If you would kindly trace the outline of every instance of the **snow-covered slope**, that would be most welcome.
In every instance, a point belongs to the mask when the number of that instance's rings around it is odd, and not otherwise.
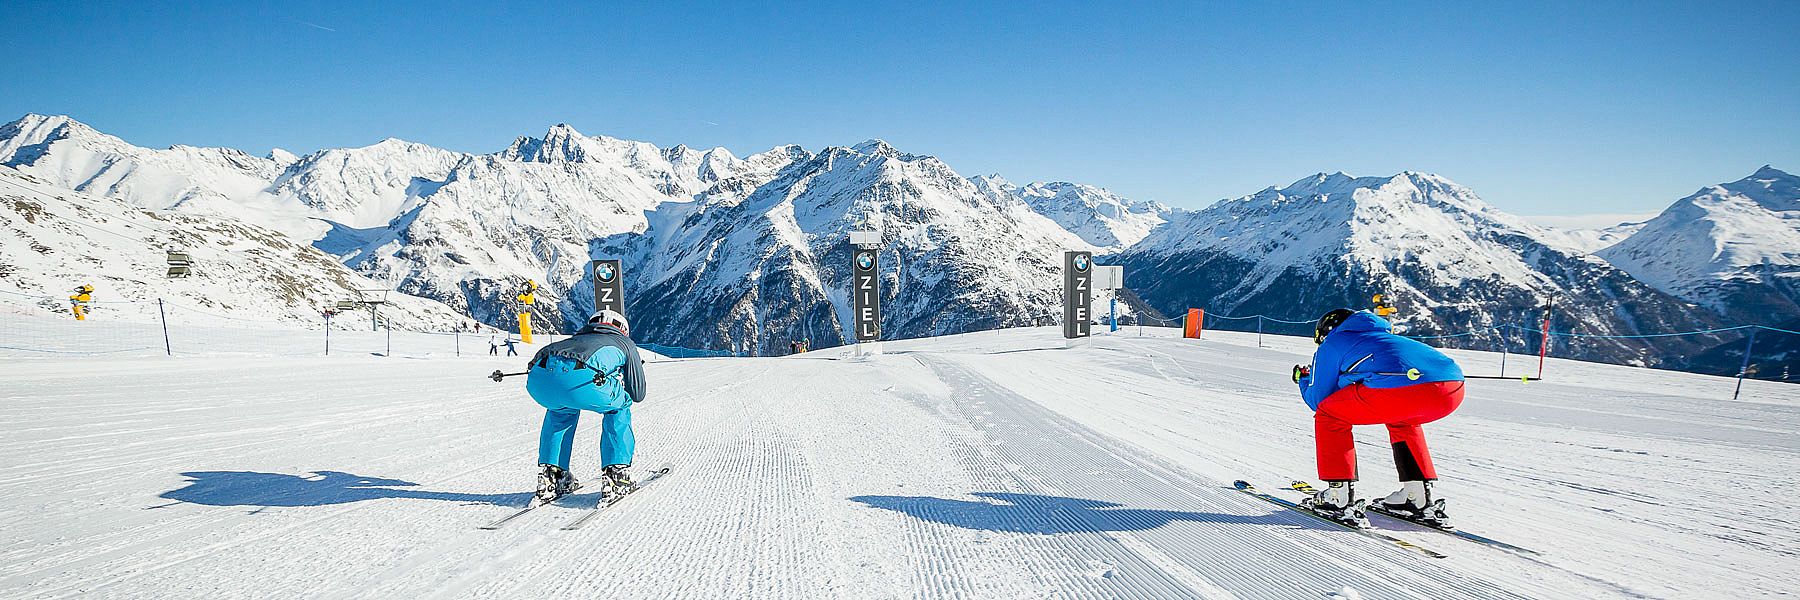
[[[1735,321],[1766,324],[1800,316],[1800,178],[1767,165],[1742,180],[1708,187],[1678,201],[1625,240],[1599,252],[1601,256],[1645,283],[1727,315]]]
[[[1041,182],[1019,187],[996,175],[970,178],[982,192],[989,195],[1015,195],[1036,211],[1100,249],[1120,250],[1146,237],[1155,227],[1165,222],[1172,212],[1170,208],[1151,201],[1131,201],[1099,187],[1065,182]]]
[[[524,505],[531,490],[541,409],[515,383],[480,380],[482,372],[519,367],[517,358],[382,359],[364,354],[326,357],[2,359],[0,396],[0,596],[11,598],[887,598],[1173,598],[1305,600],[1336,598],[1740,598],[1781,596],[1800,586],[1790,513],[1770,506],[1768,490],[1792,486],[1800,386],[1748,381],[1744,401],[1731,401],[1727,379],[1555,360],[1545,382],[1474,381],[1459,413],[1426,426],[1446,497],[1461,527],[1536,551],[1519,555],[1375,517],[1378,529],[1450,555],[1436,560],[1274,507],[1228,488],[1239,477],[1274,489],[1312,471],[1312,422],[1285,373],[1312,345],[1306,338],[1252,339],[1209,331],[1203,340],[1101,336],[1088,348],[1064,350],[1054,327],[899,342],[895,354],[862,361],[833,360],[842,350],[784,358],[652,362],[646,368],[651,396],[632,408],[640,468],[673,463],[673,472],[575,531],[558,531],[598,497],[589,490],[489,532],[476,528]],[[1388,492],[1395,474],[1381,432],[1361,429],[1362,483],[1371,495]],[[598,473],[597,419],[584,419],[572,468],[583,479]],[[1498,355],[1455,352],[1471,372],[1494,372]]]
[[[1092,247],[1010,196],[988,196],[937,158],[903,153],[876,139],[851,147],[833,147],[788,165],[767,182],[745,175],[723,180],[690,204],[664,204],[652,218],[649,230],[607,238],[596,246],[595,255],[624,257],[630,266],[628,300],[636,332],[661,343],[764,353],[784,347],[790,339],[811,339],[815,348],[841,344],[850,331],[848,231],[864,226],[883,232],[889,250],[883,254],[883,338],[892,339],[1030,324],[1058,312],[1062,251]],[[592,298],[577,297],[584,311]]]
[[[1477,332],[1441,342],[1466,347],[1497,348],[1502,338],[1495,326],[1536,326],[1540,307],[1547,299],[1557,303],[1552,326],[1595,334],[1632,334],[1690,329],[1717,324],[1717,320],[1635,280],[1622,271],[1559,241],[1560,235],[1492,208],[1468,189],[1437,175],[1409,172],[1389,177],[1352,177],[1339,173],[1318,175],[1180,216],[1113,259],[1127,266],[1133,288],[1157,309],[1172,313],[1196,306],[1227,315],[1262,313],[1303,321],[1338,306],[1367,307],[1374,292],[1387,293],[1399,303],[1399,320],[1414,334]],[[1567,348],[1568,355],[1639,364],[1718,342],[1715,340],[1664,340],[1655,353],[1643,342],[1591,339]],[[1505,339],[1518,350],[1537,346],[1524,332],[1508,331]]]
[[[0,303],[10,313],[67,315],[69,290],[84,283],[96,286],[94,322],[156,320],[158,297],[190,310],[169,309],[171,320],[205,321],[216,315],[252,321],[315,325],[325,304],[359,297],[356,290],[372,290],[386,286],[356,274],[323,252],[265,228],[224,218],[146,209],[109,198],[92,196],[60,188],[9,167],[0,166],[0,253]],[[468,320],[438,302],[393,294],[384,313],[397,328],[444,331],[464,328]],[[189,278],[167,279],[166,250],[185,250],[196,263]]]

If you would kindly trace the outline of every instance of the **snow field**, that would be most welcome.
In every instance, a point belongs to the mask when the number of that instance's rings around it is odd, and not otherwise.
[[[518,370],[522,358],[330,356],[87,357],[0,361],[0,597],[536,597],[777,598],[999,597],[1418,598],[1587,597],[1778,594],[1793,588],[1794,522],[1765,509],[1761,490],[1791,486],[1800,391],[1792,386],[1747,381],[1745,402],[1729,402],[1729,379],[1552,360],[1547,382],[1475,381],[1460,413],[1427,428],[1457,519],[1465,528],[1543,552],[1530,558],[1400,526],[1397,534],[1452,555],[1436,561],[1283,511],[1227,488],[1231,478],[1247,478],[1270,490],[1311,472],[1311,424],[1286,375],[1311,344],[1290,338],[1208,332],[1206,340],[1169,339],[1168,330],[1094,338],[1085,348],[1064,349],[1053,327],[890,342],[885,356],[849,361],[841,348],[781,359],[660,360],[647,366],[651,398],[634,408],[641,468],[672,462],[676,471],[578,531],[558,531],[595,493],[537,511],[495,532],[475,529],[528,500],[540,411],[515,384],[479,379],[492,369]],[[1394,474],[1380,428],[1358,430],[1367,494],[1388,492]],[[597,475],[596,419],[585,417],[572,470],[583,479]],[[1458,353],[1470,373],[1481,373],[1489,355]]]

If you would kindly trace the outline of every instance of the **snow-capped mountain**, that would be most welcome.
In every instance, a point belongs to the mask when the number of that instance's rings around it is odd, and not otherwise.
[[[579,279],[590,240],[646,227],[645,213],[666,201],[687,201],[719,180],[734,179],[733,185],[764,179],[805,152],[789,145],[741,159],[720,147],[703,152],[680,146],[668,149],[602,136],[586,136],[566,125],[553,126],[543,137],[522,137],[495,154],[471,155],[391,138],[366,147],[322,150],[300,158],[279,149],[262,158],[235,150],[178,146],[165,150],[142,149],[63,116],[28,115],[0,129],[0,162],[55,185],[123,200],[147,208],[222,217],[274,229],[327,251],[368,276],[395,283],[403,290],[441,300],[491,323],[510,323],[510,300],[519,283],[528,278],[543,283],[542,327],[562,328],[559,299]]]
[[[970,178],[981,192],[990,196],[1011,195],[1020,199],[1033,209],[1096,247],[1111,250],[1120,250],[1137,242],[1167,220],[1172,211],[1169,207],[1150,201],[1132,201],[1095,186],[1064,182],[1041,182],[1019,187],[997,175],[989,175]]]
[[[1766,324],[1800,317],[1800,177],[1766,166],[1739,181],[1707,187],[1678,201],[1626,239],[1598,253],[1608,261],[1654,287],[1724,314],[1733,322]]]
[[[96,286],[96,320],[154,321],[158,316],[157,298],[168,300],[167,317],[174,321],[207,322],[217,315],[240,320],[316,326],[326,304],[359,298],[358,291],[385,287],[346,268],[331,256],[273,230],[230,219],[145,209],[116,199],[73,192],[4,165],[0,167],[0,247],[0,284],[8,294],[0,299],[11,310],[67,316],[69,289],[85,283]],[[399,329],[445,331],[467,327],[470,321],[440,302],[389,293],[385,315]],[[196,264],[186,278],[167,279],[166,250],[186,251]]]
[[[844,232],[866,222],[888,236],[885,337],[908,337],[1054,320],[1062,250],[1110,251],[1129,267],[1127,302],[1174,312],[1192,305],[1223,314],[1260,313],[1307,318],[1333,305],[1364,306],[1376,290],[1398,297],[1406,325],[1423,334],[1532,323],[1544,298],[1558,302],[1557,328],[1595,333],[1648,333],[1705,327],[1722,321],[1653,287],[1715,306],[1781,311],[1793,306],[1792,177],[1772,169],[1686,199],[1653,222],[1584,232],[1544,228],[1487,207],[1473,192],[1437,176],[1411,172],[1378,179],[1323,174],[1191,213],[1128,200],[1095,187],[1057,182],[1017,186],[997,176],[963,178],[936,158],[907,154],[878,141],[811,152],[789,145],[741,158],[722,148],[704,150],[585,135],[563,124],[489,154],[468,154],[392,139],[359,148],[326,149],[300,157],[277,149],[262,157],[231,149],[180,146],[159,150],[136,147],[68,118],[31,115],[0,128],[0,162],[49,185],[236,226],[269,229],[328,253],[357,272],[494,324],[510,323],[516,286],[527,277],[540,282],[540,328],[566,330],[592,307],[585,266],[592,257],[626,257],[633,317],[651,342],[759,352],[782,348],[790,337],[812,338],[814,348],[841,342],[848,327]],[[1725,341],[1698,338],[1640,342],[1584,340],[1561,355],[1640,363]],[[1500,337],[1483,333],[1442,343],[1487,348]],[[1694,209],[1706,214],[1704,236],[1679,227]],[[1680,255],[1721,263],[1663,257],[1650,249],[1692,242]],[[1589,253],[1609,244],[1604,256],[1650,281],[1651,287]],[[1528,335],[1504,337],[1522,350]]]
[[[522,137],[502,153],[465,157],[440,179],[414,184],[400,214],[385,226],[360,230],[341,226],[317,243],[360,271],[401,282],[400,290],[441,300],[467,310],[485,322],[503,323],[518,282],[530,277],[542,285],[538,310],[545,320],[543,325],[557,331],[582,320],[561,314],[568,294],[592,293],[579,284],[589,257],[589,242],[617,233],[641,231],[647,226],[646,213],[667,202],[686,201],[687,189],[706,186],[721,173],[732,174],[753,186],[795,155],[786,146],[741,161],[720,148],[694,157],[683,147],[667,153],[647,144],[583,135],[561,124],[541,138]]]
[[[236,149],[175,146],[160,150],[138,147],[67,117],[30,114],[0,127],[0,165],[9,166],[55,186],[93,195],[118,199],[145,208],[224,216],[271,228],[302,238],[324,231],[322,224],[309,222],[306,208],[262,192],[287,166],[281,160],[283,153],[261,158]]]
[[[1262,313],[1302,321],[1339,306],[1366,307],[1375,292],[1390,294],[1401,310],[1398,320],[1413,334],[1479,332],[1442,343],[1484,349],[1506,340],[1516,351],[1537,346],[1525,333],[1512,331],[1503,337],[1493,328],[1510,325],[1535,327],[1540,306],[1548,299],[1556,303],[1552,327],[1594,334],[1633,334],[1711,326],[1718,320],[1644,284],[1599,259],[1559,242],[1560,235],[1489,207],[1470,190],[1439,176],[1408,171],[1391,177],[1351,177],[1340,173],[1320,174],[1177,217],[1112,260],[1125,265],[1133,288],[1158,310],[1174,313],[1195,306],[1227,315]],[[1700,346],[1717,340],[1667,340],[1656,354],[1644,343],[1616,340],[1586,340],[1557,349],[1557,354],[1642,364],[1670,354],[1670,345]]]
[[[1623,241],[1644,227],[1645,222],[1627,222],[1607,227],[1589,228],[1559,228],[1553,227],[1545,228],[1551,239],[1562,245],[1575,249],[1587,254],[1592,254]]]
[[[352,228],[383,227],[396,216],[410,201],[443,180],[454,166],[466,159],[468,155],[411,142],[390,138],[372,145],[356,148],[326,149],[287,162],[283,169],[260,192],[283,198],[291,198],[310,210],[311,215]]]
[[[666,343],[764,353],[784,349],[790,339],[811,339],[815,348],[840,344],[850,336],[848,231],[866,227],[882,232],[887,245],[883,255],[883,337],[893,339],[1047,322],[1059,310],[1062,251],[1092,247],[1009,195],[988,195],[935,157],[903,153],[876,139],[851,147],[833,147],[792,162],[765,183],[740,177],[722,180],[692,203],[666,203],[653,214],[648,231],[614,236],[596,244],[595,255],[624,257],[629,269],[628,311],[634,314],[634,331]],[[592,299],[576,296],[584,311]]]

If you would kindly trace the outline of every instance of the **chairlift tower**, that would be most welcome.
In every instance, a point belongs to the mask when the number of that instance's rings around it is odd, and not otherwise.
[[[352,290],[358,298],[352,300],[343,300],[336,303],[337,312],[344,312],[349,310],[364,309],[368,310],[371,318],[371,331],[379,331],[379,313],[380,307],[386,304],[390,289],[384,288],[377,289],[358,289]]]

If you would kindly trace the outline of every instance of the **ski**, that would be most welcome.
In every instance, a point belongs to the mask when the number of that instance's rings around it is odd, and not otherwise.
[[[1392,543],[1402,548],[1433,558],[1447,558],[1447,555],[1400,538],[1375,531],[1356,527],[1337,521],[1300,504],[1262,492],[1244,480],[1238,480],[1233,483],[1234,488],[1249,495],[1346,530]]]
[[[527,506],[488,524],[479,527],[479,529],[486,530],[493,530],[498,529],[506,524],[535,510],[536,509],[549,504],[553,504],[555,500],[548,502],[542,502],[534,496]],[[570,492],[558,497],[556,500],[566,497],[574,492],[579,490],[581,486],[578,483],[575,488],[570,490]]]
[[[1369,511],[1380,514],[1386,517],[1414,524],[1424,528],[1455,536],[1470,541],[1517,553],[1536,555],[1541,554],[1536,551],[1458,529],[1448,529],[1423,521],[1413,519],[1404,514],[1393,512],[1377,504],[1369,507]]]
[[[588,509],[579,517],[561,528],[563,530],[578,530],[606,509],[627,497],[640,491],[672,470],[672,465],[665,465],[657,469],[651,471],[641,480],[636,482],[632,488],[623,493],[605,497],[600,502]]]
[[[1428,529],[1462,538],[1466,540],[1522,554],[1539,555],[1536,551],[1458,529],[1442,527],[1436,524],[1413,518],[1405,514],[1389,510],[1377,502],[1369,505],[1367,510],[1392,519],[1403,521]],[[1291,484],[1290,489],[1304,493],[1311,493],[1316,489],[1309,482],[1297,480]]]
[[[531,497],[531,503],[527,503],[526,508],[521,508],[512,514],[501,517],[492,523],[482,524],[482,530],[499,530],[500,526],[532,512],[547,505],[554,505],[555,501],[549,501],[549,503],[543,503],[534,497]],[[574,490],[580,490],[581,486],[576,484],[573,490],[569,490],[569,494],[558,495],[557,499],[562,499],[570,494],[574,494]]]

